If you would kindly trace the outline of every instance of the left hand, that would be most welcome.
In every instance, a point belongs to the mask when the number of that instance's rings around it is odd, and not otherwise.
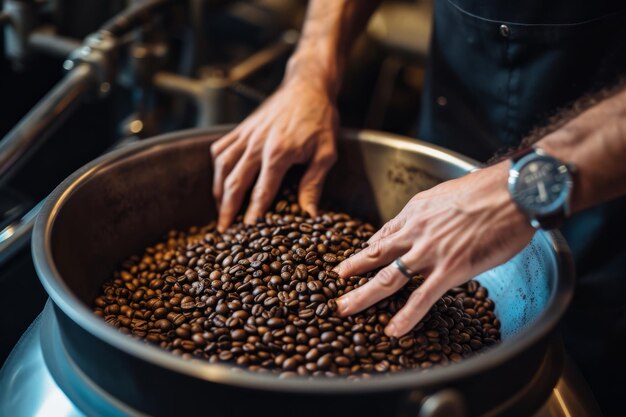
[[[368,283],[345,294],[337,300],[339,315],[346,316],[359,312],[396,292],[409,281],[396,267],[390,264],[399,257],[411,271],[423,274],[426,278],[423,284],[412,293],[405,305],[392,319],[384,330],[388,336],[400,337],[410,331],[427,313],[431,306],[451,288],[462,284],[477,275],[508,260],[527,245],[535,232],[526,216],[518,210],[507,189],[508,162],[503,162],[442,184],[414,196],[397,216],[382,227],[369,241],[369,246],[341,263],[335,270],[342,277],[354,276],[384,266]]]

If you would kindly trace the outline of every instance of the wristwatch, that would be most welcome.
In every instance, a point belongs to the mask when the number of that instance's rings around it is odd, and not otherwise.
[[[570,202],[573,185],[574,166],[561,161],[545,153],[542,149],[533,147],[521,151],[511,157],[511,167],[509,172],[508,187],[513,200],[519,208],[529,219],[533,228],[550,229],[558,228],[569,214],[570,210]]]

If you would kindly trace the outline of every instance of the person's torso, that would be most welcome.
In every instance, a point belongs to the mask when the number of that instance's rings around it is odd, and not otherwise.
[[[435,0],[435,18],[427,80],[422,102],[418,137],[467,155],[484,162],[500,149],[517,146],[532,129],[546,124],[550,117],[582,96],[616,83],[619,76],[626,76],[626,1],[543,0]],[[626,197],[575,215],[562,230],[575,256],[578,282],[573,306],[563,328],[568,341],[569,352],[577,359],[592,383],[596,395],[607,408],[615,405],[616,391],[626,389],[623,372],[625,361],[620,353],[626,343],[626,267]],[[592,336],[584,329],[594,329]]]
[[[429,80],[423,99],[419,137],[438,143],[480,160],[485,160],[503,146],[514,146],[534,127],[542,125],[560,109],[583,95],[614,83],[619,75],[626,73],[626,1],[515,0],[509,1],[483,0],[435,0],[435,18],[428,75]]]

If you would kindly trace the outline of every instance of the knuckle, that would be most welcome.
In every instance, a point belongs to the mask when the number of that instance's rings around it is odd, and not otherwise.
[[[284,159],[288,154],[286,150],[280,146],[273,146],[268,149],[268,153],[264,156],[268,164],[267,169],[270,172],[275,171],[276,165],[282,163]]]
[[[232,191],[237,190],[241,187],[241,181],[237,176],[233,176],[231,175],[224,181],[225,188],[232,192]]]
[[[210,147],[210,153],[212,158],[215,159],[218,155],[218,154],[220,147],[219,142],[214,142]]]
[[[223,171],[227,169],[229,162],[225,155],[222,153],[215,158],[214,163],[215,171],[221,174]]]
[[[413,221],[413,225],[416,229],[421,230],[425,230],[427,227],[428,223],[428,219],[424,216],[417,216]]]
[[[337,160],[337,156],[335,152],[333,151],[327,151],[329,152],[324,152],[320,155],[319,160],[319,164],[324,167],[329,167],[333,165]]]
[[[382,240],[377,240],[368,247],[365,253],[370,259],[376,259],[380,257],[383,253],[384,249],[384,241]]]
[[[411,295],[410,294],[410,298],[414,301],[413,305],[420,305],[424,303],[428,302],[428,300],[432,291],[427,288],[420,287],[416,289],[415,289]]]
[[[385,289],[390,289],[395,288],[396,278],[391,268],[383,268],[379,273],[378,280],[379,286]]]
[[[385,235],[386,235],[391,233],[395,227],[397,221],[394,219],[393,219],[385,223],[381,229],[381,232]]]
[[[269,194],[269,191],[266,186],[262,185],[264,186],[256,186],[253,191],[252,196],[253,199],[259,202],[263,202]]]
[[[257,134],[250,137],[250,138],[246,144],[246,148],[244,152],[245,156],[258,156],[262,152],[265,145],[265,136],[261,134]]]

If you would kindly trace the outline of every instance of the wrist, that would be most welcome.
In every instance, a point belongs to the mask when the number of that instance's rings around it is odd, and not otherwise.
[[[338,60],[333,58],[326,54],[311,50],[309,47],[299,47],[289,60],[287,64],[285,75],[283,80],[283,84],[287,85],[293,82],[304,82],[313,87],[319,89],[325,93],[333,103],[336,100],[340,86],[340,66]]]
[[[510,167],[510,161],[506,160],[485,168],[480,169],[476,173],[477,177],[482,179],[473,182],[485,200],[476,202],[493,221],[501,221],[506,223],[511,229],[512,233],[532,228],[530,221],[526,215],[515,202],[508,188],[508,179]]]

